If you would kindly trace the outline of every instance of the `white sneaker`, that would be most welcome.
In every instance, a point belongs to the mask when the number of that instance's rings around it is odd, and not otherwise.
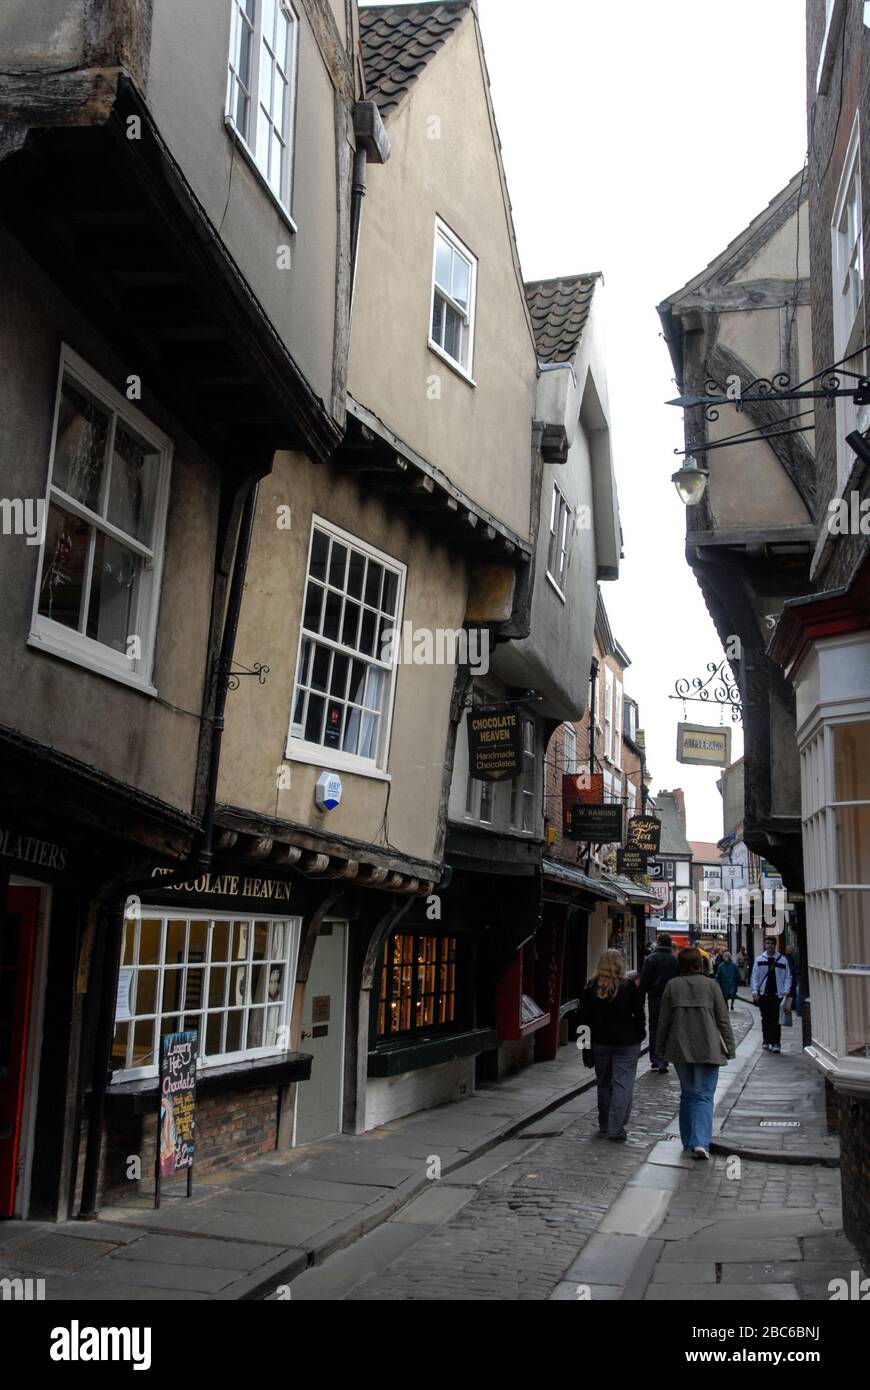
[[[709,1154],[706,1148],[697,1145],[693,1150],[693,1157],[697,1160],[709,1161]]]
[[[781,1045],[770,1045],[769,1051],[776,1054],[781,1054]]]

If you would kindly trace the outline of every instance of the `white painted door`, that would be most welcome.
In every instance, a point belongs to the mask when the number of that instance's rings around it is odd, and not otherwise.
[[[297,1085],[295,1144],[304,1144],[336,1133],[341,1129],[347,924],[342,922],[327,922],[321,925],[314,952],[306,990],[302,1029],[301,1051],[313,1055],[311,1078]]]

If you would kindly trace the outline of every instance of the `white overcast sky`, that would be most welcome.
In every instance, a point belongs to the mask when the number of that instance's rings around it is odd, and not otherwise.
[[[612,433],[625,552],[619,581],[601,586],[615,635],[631,658],[625,689],[639,701],[654,790],[682,786],[686,793],[689,838],[715,840],[723,834],[717,771],[680,765],[675,761],[676,727],[683,706],[667,699],[677,677],[699,674],[723,653],[692,573],[684,559],[685,511],[670,481],[682,442],[682,412],[662,403],[677,393],[655,306],[710,262],[801,168],[806,148],[803,0],[657,0],[477,0],[524,276],[529,279],[601,269],[605,276],[607,353]],[[719,724],[718,713],[689,705],[688,720]],[[742,751],[738,727],[732,756]]]

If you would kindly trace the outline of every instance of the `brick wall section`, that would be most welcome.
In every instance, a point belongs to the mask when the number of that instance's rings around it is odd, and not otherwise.
[[[870,1104],[864,1099],[839,1095],[839,1131],[843,1180],[842,1191],[844,1231],[859,1252],[865,1266],[870,1268]]]
[[[816,76],[824,28],[825,0],[807,0],[807,83],[809,166],[809,214],[813,353],[815,370],[823,369],[835,361],[831,259],[831,226],[833,211],[856,110],[860,104],[862,139],[862,200],[865,258],[865,317],[870,285],[870,153],[870,31],[863,26],[863,4],[847,3],[845,28],[826,95],[816,93]],[[815,443],[817,466],[817,526],[825,525],[829,500],[837,495],[836,411],[819,401],[815,416]],[[835,536],[814,582],[818,589],[833,588],[846,583],[867,543],[865,536]],[[870,496],[870,470],[864,469],[851,485],[864,498]]]
[[[246,1161],[276,1149],[277,1141],[279,1089],[274,1086],[198,1099],[196,1115],[196,1155],[194,1178]],[[123,1202],[139,1191],[153,1193],[156,1137],[156,1115],[122,1121],[112,1119],[107,1122],[103,1148],[98,1197],[100,1207]],[[141,1158],[142,1180],[138,1182],[127,1177],[129,1158],[137,1155]],[[77,1207],[79,1201],[87,1132],[85,1125],[79,1157]]]

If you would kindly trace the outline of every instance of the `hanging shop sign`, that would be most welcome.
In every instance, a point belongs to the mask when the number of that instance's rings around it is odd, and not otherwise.
[[[188,1179],[188,1196],[191,1196],[194,1155],[196,1063],[198,1035],[197,1029],[162,1035],[160,1047],[159,1089],[159,1116],[155,1173],[155,1207],[159,1207],[161,1179],[186,1171]]]
[[[470,776],[475,779],[496,782],[515,778],[523,769],[523,744],[521,715],[517,709],[508,706],[468,712],[467,725]]]
[[[731,730],[725,727],[717,728],[684,723],[679,723],[677,735],[677,761],[684,764],[723,767],[728,767],[731,763]]]
[[[642,852],[644,856],[657,854],[660,846],[661,823],[656,817],[645,815],[634,815],[628,821],[625,845],[627,849],[631,849]]]
[[[626,848],[617,850],[617,871],[621,873],[634,874],[647,873],[647,856],[643,851],[626,846]]]
[[[623,807],[619,804],[593,804],[579,803],[572,808],[570,837],[576,839],[592,843],[622,843],[623,835]]]
[[[571,831],[571,819],[573,807],[581,803],[600,804],[604,803],[604,778],[602,773],[583,773],[581,774],[564,774],[562,780],[563,830],[567,836]]]

